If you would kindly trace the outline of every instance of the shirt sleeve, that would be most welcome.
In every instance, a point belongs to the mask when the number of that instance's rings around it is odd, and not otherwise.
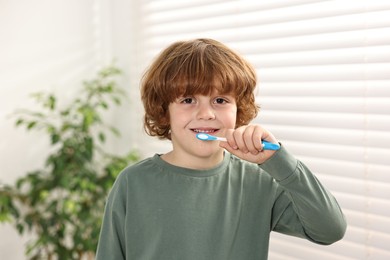
[[[118,260],[125,259],[125,237],[124,232],[126,208],[126,179],[123,174],[118,177],[109,194],[105,208],[103,219],[96,255],[96,260],[101,260],[114,259]]]
[[[259,166],[264,170],[270,174],[276,181],[279,185],[280,190],[277,194],[273,208],[273,217],[272,230],[286,234],[306,238],[313,242],[320,244],[331,244],[341,239],[345,233],[347,224],[341,209],[332,194],[328,191],[305,165],[287,152],[287,150],[281,145],[281,149],[277,152],[268,160]]]

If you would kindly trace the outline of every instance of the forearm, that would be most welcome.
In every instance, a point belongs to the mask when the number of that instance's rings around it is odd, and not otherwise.
[[[332,195],[319,181],[305,165],[296,159],[283,148],[266,162],[259,166],[273,176],[289,197],[295,212],[301,224],[305,234],[312,241],[323,244],[329,244],[341,239],[345,233],[346,223],[344,216],[336,200]]]

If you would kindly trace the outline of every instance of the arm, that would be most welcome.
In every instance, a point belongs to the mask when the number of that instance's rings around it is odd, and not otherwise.
[[[227,142],[221,142],[220,145],[231,153],[244,160],[257,164],[277,181],[281,190],[273,208],[273,218],[272,229],[287,234],[305,237],[314,242],[322,244],[330,244],[342,238],[345,232],[346,226],[346,222],[343,214],[336,200],[317,179],[305,165],[289,154],[283,146],[277,151],[262,150],[261,140],[266,140],[273,143],[277,142],[276,138],[269,132],[259,125],[249,125],[229,130],[226,134]]]
[[[114,185],[109,195],[106,205],[101,229],[100,234],[96,256],[96,260],[116,259],[120,260],[125,258],[125,250],[124,221],[126,210],[125,205],[125,200],[126,194],[124,189],[122,188],[126,182],[124,175],[120,175]]]
[[[273,218],[272,229],[279,232],[306,238],[316,243],[323,244],[330,244],[339,240],[343,237],[346,229],[346,221],[342,212],[336,200],[331,194],[318,180],[305,165],[296,159],[282,146],[281,150],[263,164],[259,166],[271,175],[279,184],[282,190],[275,203],[273,211]]]

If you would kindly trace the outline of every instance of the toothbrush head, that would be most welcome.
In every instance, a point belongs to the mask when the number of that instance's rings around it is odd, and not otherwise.
[[[196,135],[196,136],[199,140],[208,141],[218,140],[218,138],[214,136],[204,133],[199,133],[197,134]]]

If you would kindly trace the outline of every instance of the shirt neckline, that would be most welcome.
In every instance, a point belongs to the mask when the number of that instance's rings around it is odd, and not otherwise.
[[[224,154],[223,160],[219,164],[212,168],[203,170],[193,169],[183,167],[174,165],[167,162],[160,158],[161,154],[155,154],[152,158],[153,162],[155,163],[161,168],[165,170],[176,174],[202,178],[203,177],[208,177],[212,176],[217,175],[224,171],[228,165],[230,160],[231,154],[225,151]]]

